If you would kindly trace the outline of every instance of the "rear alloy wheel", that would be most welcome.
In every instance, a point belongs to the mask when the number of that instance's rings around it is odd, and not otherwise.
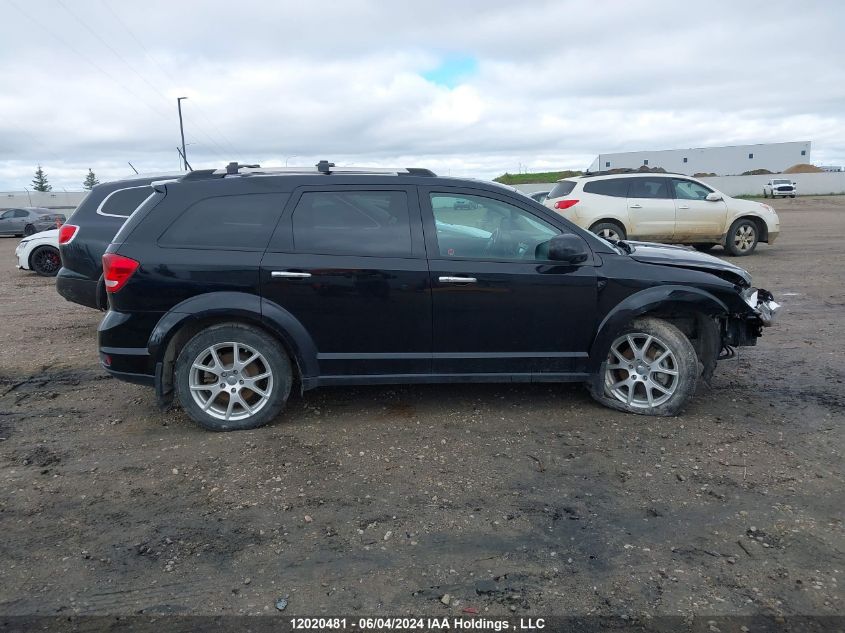
[[[737,220],[732,224],[727,234],[725,248],[731,255],[738,256],[744,256],[753,253],[757,245],[759,238],[759,230],[757,224],[752,220],[746,218]]]
[[[590,229],[590,231],[599,236],[607,240],[613,241],[624,240],[626,239],[626,234],[624,228],[617,224],[612,222],[603,222],[593,225]]]
[[[270,422],[282,409],[289,395],[292,381],[292,371],[289,359],[276,341],[264,332],[245,325],[225,324],[208,328],[192,338],[180,352],[176,365],[174,379],[179,401],[192,419],[209,430],[221,431],[257,428]]]
[[[61,261],[59,251],[54,247],[45,245],[36,248],[30,256],[30,268],[40,276],[51,277],[56,276],[61,266]]]
[[[692,345],[685,335],[671,323],[656,318],[641,318],[633,321],[611,344],[606,361],[602,367],[602,393],[592,395],[599,401],[607,406],[628,412],[647,415],[675,416],[695,392],[699,373],[698,358]]]
[[[31,224],[27,224],[24,229],[24,235],[26,236],[30,236],[36,233],[35,227]]]

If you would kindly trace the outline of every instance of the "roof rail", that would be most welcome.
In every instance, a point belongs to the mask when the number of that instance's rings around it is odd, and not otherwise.
[[[684,174],[673,172],[650,170],[645,170],[638,168],[614,168],[614,169],[592,172],[588,170],[579,176],[573,176],[575,177],[582,178],[599,176],[616,175],[637,174],[648,175],[670,175],[687,176]]]
[[[225,169],[211,170],[197,170],[185,175],[182,180],[204,179],[214,177],[237,177],[261,175],[269,175],[336,174],[405,175],[427,177],[435,177],[436,175],[433,171],[423,168],[378,168],[351,166],[337,168],[335,164],[326,160],[321,160],[313,168],[301,167],[262,167],[256,164],[242,164],[235,162],[230,162]]]

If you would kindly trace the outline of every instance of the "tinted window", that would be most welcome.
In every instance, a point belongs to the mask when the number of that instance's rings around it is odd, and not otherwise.
[[[293,213],[292,224],[294,246],[297,251],[307,253],[406,257],[411,256],[411,232],[407,196],[402,191],[337,191],[333,192],[307,192],[302,195]]]
[[[14,210],[7,210],[0,215],[0,219],[9,219],[15,217],[15,215]]]
[[[670,180],[667,178],[659,178],[638,177],[634,178],[630,178],[631,182],[628,194],[628,198],[671,198],[669,187]]]
[[[684,180],[673,180],[675,193],[675,197],[679,199],[694,200],[704,200],[712,190],[696,182]]]
[[[286,197],[280,194],[248,194],[246,195],[222,196],[201,200],[188,207],[166,230],[159,240],[160,246],[212,248],[223,250],[264,250],[275,227]]]
[[[15,213],[15,217],[21,218],[25,218],[29,217],[29,212],[25,210],[16,210]],[[33,216],[37,218],[37,214],[33,211]]]
[[[567,195],[572,192],[575,186],[576,182],[574,181],[568,181],[564,180],[555,184],[551,191],[549,192],[548,197],[549,199],[562,197]]]
[[[495,199],[479,196],[453,196],[446,194],[431,194],[431,202],[435,220],[439,253],[443,257],[486,259],[532,260],[543,259],[541,247],[539,255],[537,249],[561,231],[530,213],[512,205]]]
[[[105,215],[112,215],[116,216],[127,217],[148,197],[153,193],[153,189],[149,186],[142,186],[118,190],[109,195],[103,202],[98,212]]]
[[[627,195],[630,179],[614,178],[616,179],[607,179],[591,181],[586,183],[583,188],[585,192],[616,197],[626,197]]]

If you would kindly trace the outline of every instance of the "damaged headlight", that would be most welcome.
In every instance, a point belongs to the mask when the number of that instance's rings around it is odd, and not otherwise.
[[[756,311],[757,308],[759,291],[755,288],[747,288],[742,292],[742,296],[747,305]]]
[[[770,326],[781,306],[774,299],[772,294],[769,291],[752,288],[748,288],[741,293],[744,301],[756,312],[764,326]]]

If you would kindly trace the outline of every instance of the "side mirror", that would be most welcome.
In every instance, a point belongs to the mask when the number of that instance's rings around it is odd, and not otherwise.
[[[712,192],[707,195],[705,199],[708,201],[719,201],[723,199],[723,195],[717,192]]]
[[[589,251],[585,241],[573,234],[561,234],[553,238],[547,242],[548,251],[547,256],[549,260],[563,262],[571,264],[577,264],[585,262],[589,257]]]

